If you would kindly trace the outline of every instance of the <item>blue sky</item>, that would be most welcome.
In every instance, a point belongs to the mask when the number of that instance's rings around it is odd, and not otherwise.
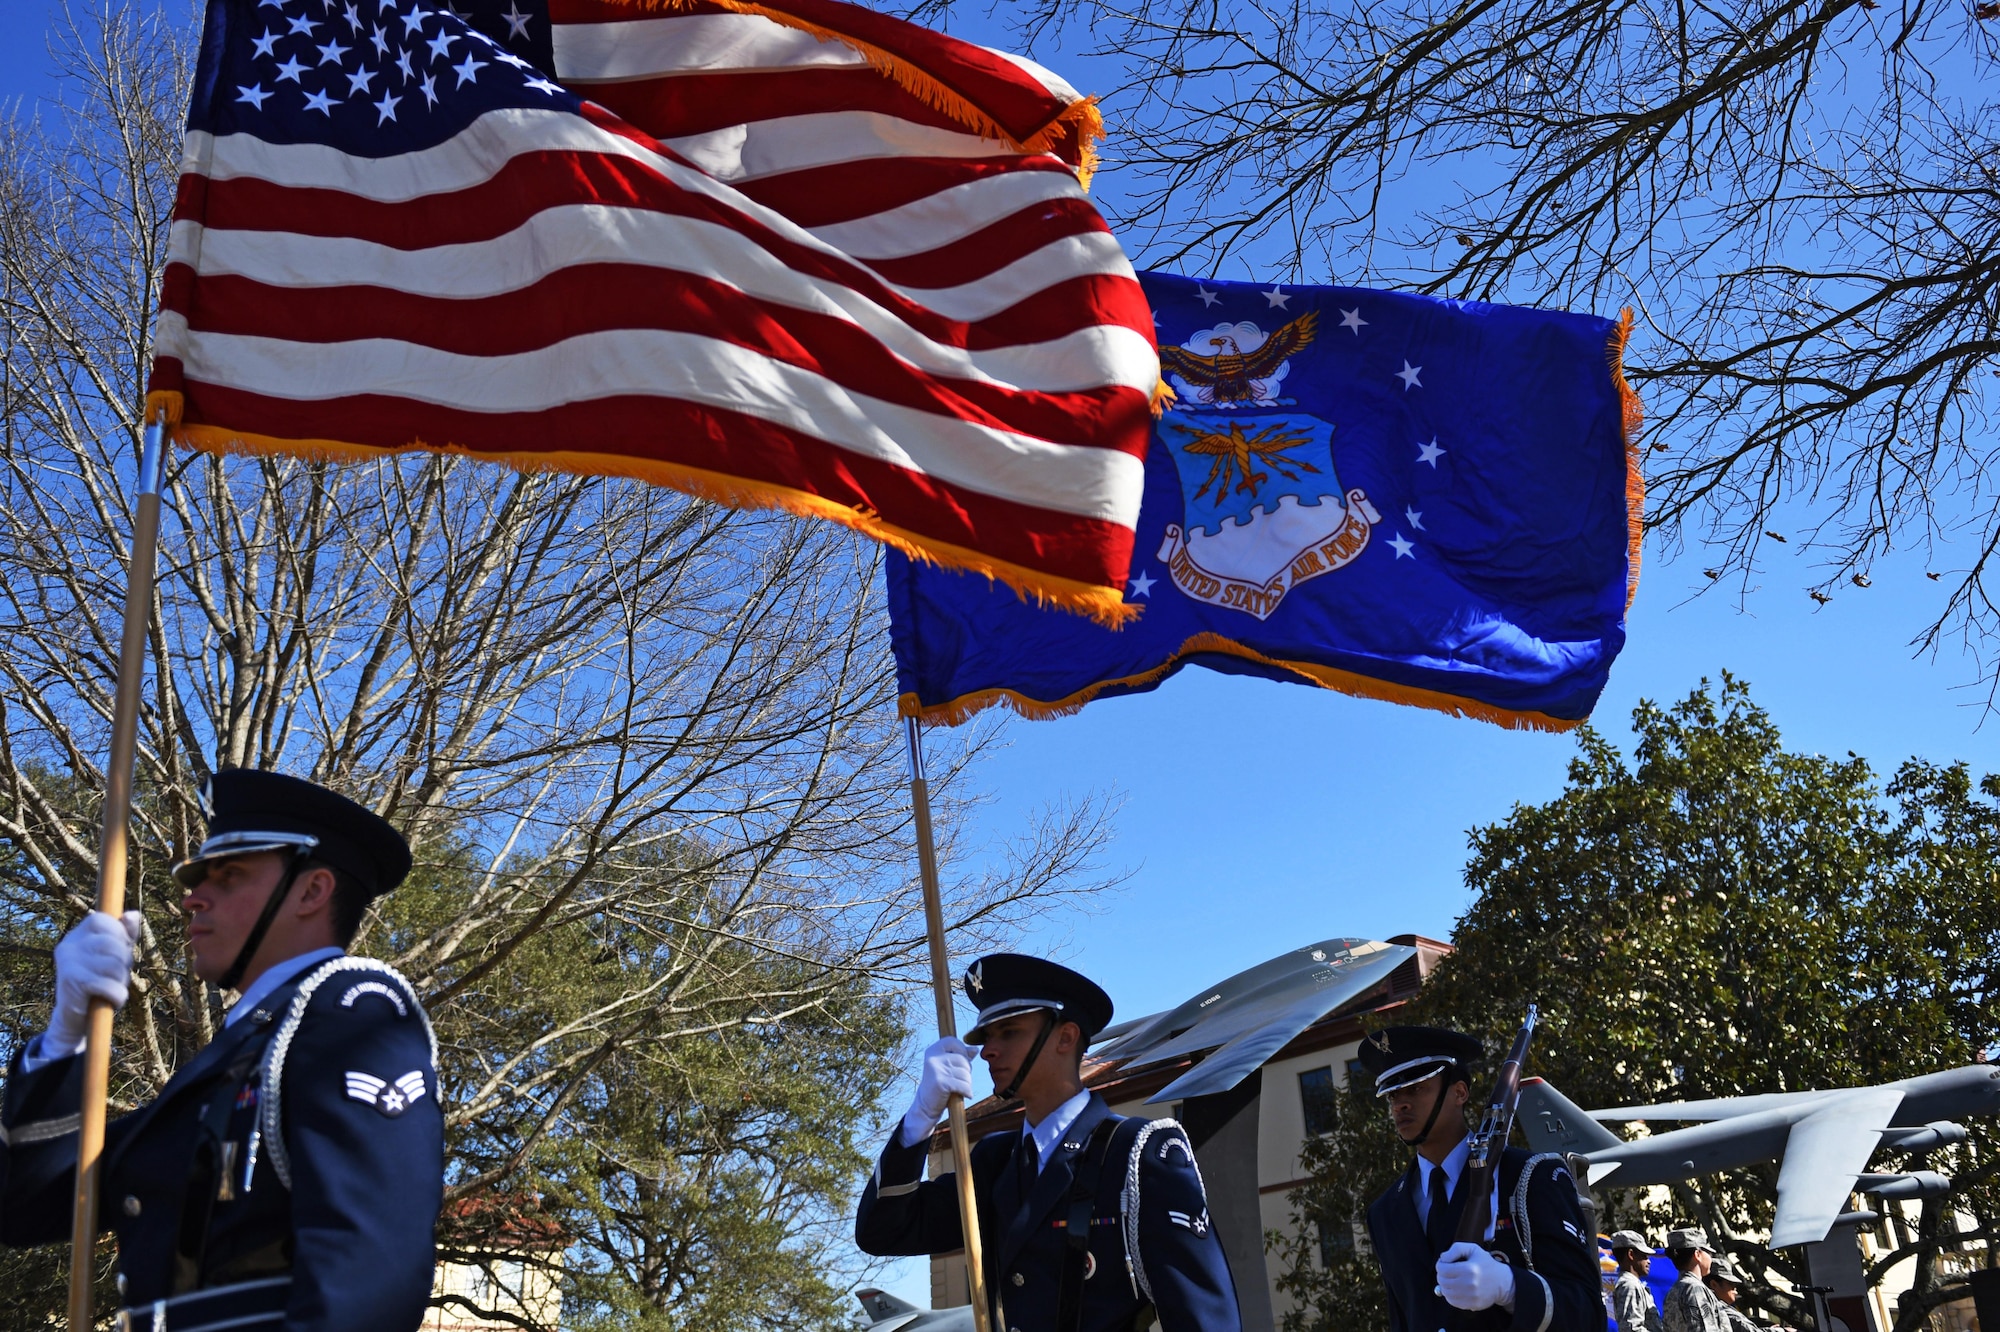
[[[1054,916],[1021,946],[1054,953],[1103,982],[1127,1018],[1173,1005],[1209,983],[1291,947],[1333,935],[1383,936],[1410,931],[1446,938],[1467,901],[1461,878],[1468,829],[1558,793],[1575,742],[1562,736],[1519,732],[1314,690],[1188,670],[1151,695],[1096,703],[1074,718],[1010,726],[1007,746],[982,772],[994,797],[981,816],[995,838],[1019,829],[1034,807],[1053,799],[1110,789],[1124,798],[1106,860],[1132,877],[1092,913]],[[1699,550],[1666,561],[1650,546],[1624,652],[1597,713],[1597,724],[1618,740],[1638,699],[1672,700],[1725,668],[1746,679],[1794,748],[1866,756],[1884,773],[1909,754],[1999,769],[2000,726],[1986,727],[1972,661],[1956,652],[1915,658],[1909,645],[1942,593],[1924,574],[1965,564],[1949,547],[1878,562],[1870,589],[1845,588],[1821,609],[1805,593],[1817,574],[1811,552],[1771,545],[1755,590],[1739,603],[1727,583],[1707,593]],[[9,41],[0,44],[0,104],[48,93],[43,27],[55,7],[44,0],[2,0]],[[885,1284],[921,1301],[928,1294],[919,1263],[899,1266]],[[965,35],[998,44],[999,34],[974,28]]]

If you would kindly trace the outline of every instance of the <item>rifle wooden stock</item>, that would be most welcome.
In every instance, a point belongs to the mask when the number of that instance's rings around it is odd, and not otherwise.
[[[1525,1019],[1497,1076],[1486,1114],[1478,1128],[1470,1135],[1471,1145],[1460,1188],[1465,1200],[1454,1238],[1458,1242],[1485,1243],[1493,1215],[1499,1163],[1507,1145],[1518,1106],[1522,1072],[1537,1019],[1537,1006],[1529,1005]]]

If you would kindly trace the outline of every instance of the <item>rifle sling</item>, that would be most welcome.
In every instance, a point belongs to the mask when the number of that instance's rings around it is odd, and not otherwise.
[[[1087,1276],[1092,1217],[1103,1162],[1110,1141],[1120,1121],[1109,1114],[1097,1124],[1079,1157],[1065,1201],[1065,1248],[1060,1280],[1055,1332],[1079,1332],[1082,1318],[1083,1286]]]
[[[244,1085],[257,1073],[272,1029],[265,1024],[259,1034],[250,1038],[236,1054],[202,1112],[199,1131],[182,1197],[170,1292],[178,1296],[202,1287],[212,1213],[219,1194],[236,1162],[225,1159],[223,1144],[227,1142],[231,1117]]]

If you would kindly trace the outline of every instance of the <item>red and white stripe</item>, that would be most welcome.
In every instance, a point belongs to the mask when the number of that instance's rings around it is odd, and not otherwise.
[[[792,3],[798,22],[855,32],[852,46],[759,15],[697,5],[669,14],[596,0],[555,0],[557,76],[592,101],[583,115],[537,110],[492,111],[440,146],[380,160],[238,135],[189,134],[163,299],[154,387],[184,394],[183,436],[207,447],[447,448],[570,469],[671,475],[675,469],[813,497],[870,528],[1073,602],[1115,607],[1130,556],[1158,368],[1149,312],[1127,259],[1078,184],[1081,138],[1026,152],[1078,95],[1039,67],[831,0]],[[988,120],[979,133],[877,69],[887,59],[955,94]]]

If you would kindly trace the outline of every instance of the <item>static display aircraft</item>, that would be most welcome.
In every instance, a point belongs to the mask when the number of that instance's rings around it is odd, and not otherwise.
[[[854,1292],[870,1322],[863,1325],[867,1332],[964,1332],[972,1332],[974,1325],[971,1305],[942,1310],[922,1310],[895,1296],[874,1288],[863,1288]]]
[[[1858,1191],[1886,1199],[1933,1197],[1949,1189],[1950,1181],[1930,1170],[1885,1175],[1864,1173],[1877,1148],[1918,1152],[1963,1141],[1967,1133],[1956,1117],[2000,1112],[2000,1065],[1977,1064],[1868,1087],[1771,1094],[1583,1111],[1540,1078],[1524,1079],[1518,1119],[1532,1148],[1576,1154],[1589,1184],[1623,1188],[1660,1184],[1781,1158],[1772,1248],[1825,1240],[1850,1193]],[[1691,1122],[1695,1125],[1626,1142],[1604,1126],[1604,1122]]]
[[[1417,954],[1413,947],[1352,938],[1335,938],[1290,951],[1206,989],[1174,1009],[1115,1025],[1099,1034],[1092,1056],[1136,1065],[1212,1051],[1185,1074],[1153,1095],[1149,1105],[1229,1091],[1309,1026],[1388,981],[1397,967]]]

